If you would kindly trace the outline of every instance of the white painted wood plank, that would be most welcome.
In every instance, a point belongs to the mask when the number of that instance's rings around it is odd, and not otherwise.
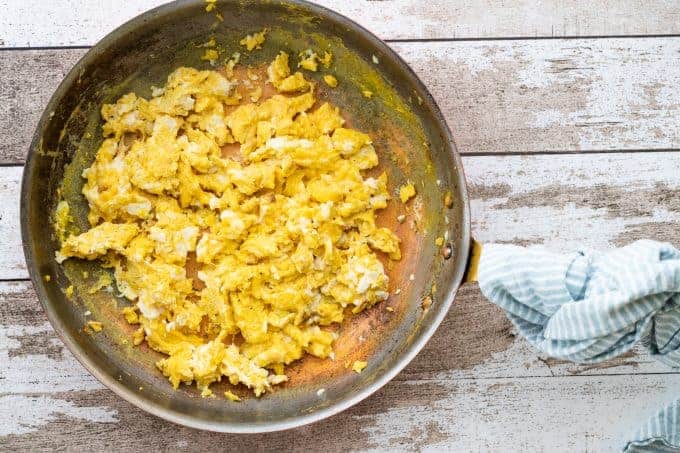
[[[591,155],[492,156],[463,158],[468,183],[472,195],[471,206],[474,234],[481,242],[505,242],[523,244],[541,244],[553,250],[572,250],[585,247],[599,249],[622,245],[644,238],[668,241],[680,246],[680,152],[662,153],[607,153]]]
[[[471,314],[482,311],[485,324],[498,324],[493,314],[480,307],[467,313],[453,310],[454,317],[447,320],[438,333],[409,368],[375,395],[346,412],[311,426],[281,433],[252,436],[218,435],[180,427],[143,413],[112,394],[82,368],[54,335],[27,282],[0,282],[0,394],[0,445],[21,450],[38,446],[50,450],[67,447],[73,449],[102,449],[115,444],[118,451],[167,448],[209,449],[215,445],[228,445],[237,450],[251,448],[274,449],[283,445],[292,445],[303,452],[323,443],[329,451],[365,450],[386,451],[419,449],[469,451],[547,450],[554,451],[598,451],[618,449],[629,434],[650,415],[680,394],[680,374],[596,375],[583,376],[557,375],[535,376],[536,367],[530,366],[525,374],[512,377],[439,377],[425,373],[414,373],[414,368],[427,366],[434,353],[444,360],[447,353],[430,348],[433,343],[464,346],[468,358],[479,355],[475,348],[477,343],[487,349],[497,336],[487,331],[478,339],[472,330],[484,330]],[[524,358],[509,351],[492,357],[497,370],[518,368]],[[458,303],[475,304],[475,288],[464,291]]]
[[[606,39],[470,42],[394,43],[394,47],[422,78],[442,109],[461,153],[492,153],[548,151],[635,150],[680,148],[680,65],[680,37],[674,38]]]
[[[85,50],[49,51],[0,51],[0,106],[0,130],[12,132],[0,134],[0,163],[8,163],[23,162],[40,117],[52,94],[61,81],[85,52]],[[54,58],[44,58],[49,54]]]
[[[483,298],[477,287],[473,285],[461,290],[453,307],[433,338],[396,380],[440,380],[512,378],[517,379],[538,377],[604,375],[677,374],[677,372],[651,359],[642,348],[602,364],[586,366],[540,357],[530,345],[512,333],[511,325],[502,312]],[[0,360],[3,365],[0,369],[0,393],[42,393],[91,391],[104,388],[74,358],[55,334],[46,318],[28,281],[0,282]]]
[[[395,47],[423,79],[442,109],[462,153],[490,153],[564,151],[680,149],[680,63],[680,38],[605,39],[469,42],[393,43]],[[12,130],[11,134],[0,135],[0,162],[22,163],[41,112],[59,81],[85,51],[84,49],[3,52],[0,61],[0,104],[8,107],[0,110],[0,130]]]
[[[26,278],[27,273],[23,255],[19,218],[19,200],[21,180],[23,167],[0,167],[0,279]]]
[[[650,416],[677,397],[680,389],[680,376],[617,376],[570,378],[535,378],[522,380],[500,379],[463,381],[405,382],[402,388],[387,388],[385,393],[394,391],[396,398],[404,397],[409,401],[375,414],[357,417],[363,431],[368,431],[374,451],[389,451],[392,447],[422,448],[432,451],[551,451],[562,452],[587,451],[619,451],[637,428]]]
[[[650,153],[606,153],[584,156],[580,154],[528,156],[466,156],[463,160],[470,191],[474,235],[483,242],[506,242],[520,244],[541,244],[556,251],[569,251],[581,247],[603,248],[622,245],[641,238],[659,239],[677,243],[680,236],[680,156],[680,152]],[[18,198],[21,167],[0,167],[0,195],[4,210],[0,223],[0,234],[4,237],[0,257],[0,278],[27,278],[20,242],[18,219]]]
[[[60,449],[81,450],[108,450],[115,446],[116,451],[198,450],[207,452],[226,445],[233,451],[278,451],[283,448],[293,451],[317,451],[321,445],[327,452],[364,451],[382,452],[403,451],[540,451],[563,452],[586,451],[620,451],[625,442],[638,427],[665,404],[677,397],[680,390],[680,375],[646,375],[642,376],[569,377],[551,378],[470,380],[393,381],[362,403],[334,417],[302,428],[276,433],[249,435],[216,434],[185,428],[147,415],[106,390],[52,393],[0,394],[0,443],[9,450],[33,450],[38,446],[48,451]]]
[[[373,0],[320,0],[316,2],[351,18],[384,39],[468,39],[510,37],[541,37],[666,34],[680,33],[680,12],[674,3],[661,0],[599,0],[588,3],[587,8],[580,0],[518,0],[511,2],[503,2],[468,0],[433,0],[425,2],[414,0],[382,0],[378,7]],[[164,3],[166,0],[137,0],[133,2],[86,0],[4,0],[3,13],[0,17],[0,47],[71,46],[92,45],[119,25],[145,11]]]
[[[621,245],[643,237],[676,242],[680,234],[680,202],[677,196],[680,184],[676,169],[680,167],[680,153],[621,153],[615,154],[538,156],[473,156],[463,158],[470,186],[474,235],[483,242],[503,242],[519,244],[541,244],[553,250],[569,251],[582,247],[604,248]],[[539,357],[530,346],[514,337],[510,324],[501,313],[482,298],[476,287],[467,287],[462,290],[454,307],[435,338],[404,373],[409,379],[538,376],[585,374],[661,373],[670,370],[642,353],[622,357],[618,361],[596,366],[580,366]],[[17,267],[24,265],[17,242],[14,257]],[[26,270],[22,267],[14,278],[26,278]],[[466,332],[466,337],[450,336],[449,332]],[[469,325],[478,326],[470,332]]]

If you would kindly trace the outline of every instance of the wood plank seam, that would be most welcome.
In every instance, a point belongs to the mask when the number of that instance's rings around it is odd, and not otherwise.
[[[677,372],[655,361],[640,346],[616,359],[600,364],[580,365],[541,356],[525,341],[514,334],[511,324],[499,309],[484,299],[476,285],[466,285],[461,288],[452,307],[432,339],[406,369],[399,374],[398,380],[477,379],[535,377],[555,377],[571,375],[601,376],[673,374]],[[0,283],[0,358],[4,357],[7,367],[0,371],[0,393],[4,387],[19,391],[25,386],[12,384],[11,377],[34,373],[36,369],[45,370],[44,382],[62,385],[65,377],[76,386],[79,379],[88,379],[88,375],[67,351],[50,326],[29,283],[25,282]],[[29,386],[31,392],[42,387]],[[62,370],[60,374],[53,375],[54,370]]]
[[[539,153],[651,151],[674,152],[680,149],[680,124],[674,120],[680,113],[680,95],[674,87],[680,85],[680,66],[666,64],[680,49],[680,38],[626,40],[527,41],[482,43],[393,43],[394,47],[423,79],[439,104],[452,130],[461,154],[479,155]],[[0,137],[0,162],[22,163],[37,119],[57,83],[84,53],[85,49],[10,52],[0,59],[0,102],[8,106],[0,115],[0,126],[15,133]]]
[[[680,37],[680,34],[674,33],[665,34],[661,34],[611,35],[582,35],[560,36],[515,36],[493,37],[471,37],[467,38],[463,37],[421,38],[391,38],[381,39],[386,43],[439,43],[474,42],[517,41],[565,40],[563,41],[587,39],[591,40],[624,39],[665,38],[675,38]],[[37,50],[42,50],[46,51],[53,50],[88,50],[93,47],[90,45],[60,45],[56,46],[26,46],[0,47],[0,53],[5,52]]]
[[[658,0],[618,2],[600,0],[585,9],[580,2],[572,0],[545,0],[537,8],[534,1],[516,0],[510,3],[480,2],[465,0],[430,0],[426,2],[400,1],[383,1],[378,8],[374,2],[366,0],[317,0],[316,2],[355,20],[384,39],[481,39],[505,37],[560,39],[566,37],[596,37],[661,36],[680,32],[678,28],[677,11],[673,2]],[[86,2],[71,0],[56,0],[49,2],[34,0],[9,2],[9,7],[0,18],[0,46],[47,46],[92,44],[100,39],[105,33],[135,16],[165,2],[165,0],[142,0],[120,3],[115,11],[101,8],[97,2]],[[616,17],[610,17],[602,11],[608,12]],[[640,8],[644,8],[645,14],[640,14]]]
[[[490,37],[459,37],[421,38],[387,38],[382,40],[387,43],[407,43],[452,42],[482,42],[505,41],[529,41],[552,40],[566,40],[591,39],[595,40],[602,39],[628,39],[651,38],[674,38],[680,36],[678,33],[655,33],[650,34],[633,34],[629,35],[621,34],[585,35],[551,36],[512,36]]]
[[[680,127],[663,123],[664,114],[676,118],[680,109],[677,92],[680,71],[649,64],[649,59],[663,61],[662,52],[679,34],[662,34],[680,24],[672,2],[634,0],[616,5],[608,0],[580,8],[571,0],[548,0],[529,18],[524,0],[506,1],[502,10],[486,5],[476,22],[473,14],[481,3],[448,0],[382,2],[319,0],[363,22],[406,56],[437,98],[461,143],[470,185],[473,225],[481,239],[565,249],[576,245],[609,246],[648,236],[675,242],[680,235],[680,205],[674,201],[680,182],[663,167],[679,168]],[[26,278],[0,279],[0,358],[6,366],[0,368],[0,450],[117,449],[124,451],[191,448],[209,451],[223,444],[237,450],[275,450],[287,445],[300,452],[324,446],[327,451],[369,450],[498,451],[515,450],[556,451],[608,451],[622,448],[623,437],[677,393],[679,372],[662,372],[660,366],[638,351],[601,368],[573,365],[539,356],[522,341],[511,336],[507,320],[483,300],[477,287],[463,288],[441,328],[410,366],[377,394],[342,414],[299,430],[255,436],[233,436],[195,431],[160,421],[127,404],[88,375],[66,351],[61,360],[50,359],[57,341]],[[18,232],[18,175],[31,131],[55,84],[89,45],[0,48],[0,102],[10,107],[0,126],[16,138],[0,140],[0,196],[5,207],[0,213],[0,229],[11,249],[1,248],[1,270],[8,275],[26,275]],[[93,36],[78,32],[95,22],[97,34],[110,27],[89,16],[88,2],[81,8],[65,8],[80,26],[68,28],[44,9],[56,4],[77,4],[76,0],[22,1],[8,4],[31,12],[31,27],[1,24],[6,18],[22,19],[19,10],[0,16],[0,47],[8,43],[7,32],[21,31],[30,43],[37,29],[40,42],[94,42]],[[610,84],[612,111],[630,114],[626,117],[598,112],[597,84]],[[551,60],[534,77],[527,63],[545,53]],[[15,67],[1,64],[26,53],[55,53],[52,59],[32,54]],[[147,9],[155,0],[122,3],[119,10]],[[627,82],[649,89],[640,95],[630,90],[617,98],[618,89]],[[503,130],[504,117],[489,112],[527,118]],[[540,82],[547,79],[559,81],[541,92]],[[12,92],[21,80],[31,80],[31,86]],[[586,147],[573,137],[595,138]],[[619,71],[625,75],[615,80],[602,77]],[[578,232],[568,231],[572,223],[583,226]],[[441,46],[423,57],[419,55],[432,46]],[[22,64],[34,72],[17,72]],[[550,99],[554,106],[535,102]],[[503,49],[503,39],[514,44]],[[16,98],[27,107],[11,103]]]

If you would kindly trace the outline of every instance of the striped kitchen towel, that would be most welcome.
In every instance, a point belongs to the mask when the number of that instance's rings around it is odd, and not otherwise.
[[[646,240],[604,253],[582,251],[566,255],[560,255],[534,248],[528,249],[510,245],[486,244],[480,259],[478,280],[481,290],[488,299],[503,309],[520,334],[541,351],[550,356],[582,363],[601,362],[626,352],[639,342],[647,347],[651,355],[672,367],[680,367],[680,251],[669,244]],[[680,452],[680,401],[676,401],[665,408],[647,422],[624,447],[625,452],[656,451]]]

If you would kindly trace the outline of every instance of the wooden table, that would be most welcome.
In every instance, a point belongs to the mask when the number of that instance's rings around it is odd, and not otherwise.
[[[297,430],[256,436],[217,435],[177,426],[145,414],[114,395],[89,375],[60,343],[43,314],[29,282],[20,244],[18,201],[22,166],[30,137],[47,100],[63,76],[97,39],[130,17],[163,2],[156,0],[125,2],[85,0],[0,0],[0,287],[0,449],[146,450],[151,449],[321,450],[430,450],[495,451],[544,450],[595,451],[620,449],[627,433],[680,392],[680,375],[646,356],[642,349],[598,366],[581,366],[542,357],[518,337],[502,313],[484,299],[475,285],[464,287],[436,335],[409,367],[377,394],[338,416]],[[554,250],[616,246],[644,237],[680,242],[680,6],[670,1],[563,0],[484,2],[465,0],[323,1],[326,5],[354,18],[383,38],[413,66],[434,94],[457,138],[470,184],[474,235],[482,241],[544,245]]]

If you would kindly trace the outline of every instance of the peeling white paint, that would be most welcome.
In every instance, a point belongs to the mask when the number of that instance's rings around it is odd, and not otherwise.
[[[27,434],[37,430],[60,417],[65,417],[98,423],[117,423],[117,411],[106,407],[79,407],[68,401],[45,396],[7,395],[0,395],[0,436]]]
[[[557,361],[549,365],[528,342],[518,336],[508,349],[492,354],[483,362],[469,369],[453,368],[434,374],[434,378],[444,380],[473,379],[491,379],[501,377],[537,377],[568,376],[581,374],[582,370],[587,369],[587,375],[603,375],[614,374],[621,375],[643,373],[666,373],[670,371],[669,367],[658,361],[651,358],[643,346],[634,348],[635,357],[628,360],[623,360],[616,366],[597,368],[591,368],[587,366]]]
[[[43,354],[14,355],[10,358],[10,351],[20,346],[20,342],[11,337],[27,335],[55,335],[51,341],[55,344],[61,345],[61,341],[57,338],[49,324],[46,322],[37,326],[5,326],[0,324],[0,378],[0,393],[27,393],[60,392],[84,390],[95,390],[105,388],[84,369],[64,346],[63,359],[51,358]]]
[[[370,0],[316,0],[320,4],[335,10],[357,21],[383,38],[439,38],[512,37],[647,34],[669,34],[677,32],[677,13],[673,3],[660,0],[634,0],[616,3],[616,21],[602,10],[612,9],[610,3],[591,4],[586,8],[577,0],[543,0],[538,8],[534,1],[524,0],[498,3],[473,0],[431,0],[427,2],[404,0],[389,1],[376,8]],[[162,4],[166,0],[137,0],[133,2],[58,0],[47,2],[36,0],[9,0],[5,13],[0,18],[0,46],[44,46],[91,45],[122,23],[140,13]],[[642,8],[646,14],[640,14]]]
[[[677,147],[680,142],[678,86],[680,70],[675,63],[680,47],[676,38],[625,39],[472,43],[411,43],[394,45],[410,61],[419,62],[423,78],[435,74],[429,83],[455,130],[463,125],[456,106],[474,120],[466,133],[471,139],[465,150],[480,151],[479,144],[498,128],[497,141],[482,150],[498,152],[513,151]],[[352,428],[369,434],[377,452],[415,446],[424,451],[566,450],[571,451],[620,450],[624,437],[664,403],[678,396],[680,375],[656,375],[565,377],[575,365],[546,365],[526,343],[518,339],[509,349],[495,354],[470,370],[448,370],[435,377],[446,379],[399,384],[404,391],[396,404],[377,414],[354,417]],[[468,180],[479,185],[509,184],[510,195],[471,201],[475,235],[481,241],[531,239],[557,250],[569,250],[580,246],[605,247],[626,229],[648,222],[680,222],[680,214],[657,206],[647,218],[624,215],[607,217],[604,209],[581,208],[568,201],[562,206],[503,209],[496,206],[509,198],[556,183],[585,188],[603,185],[634,193],[664,182],[674,192],[680,187],[677,174],[680,161],[675,153],[609,156],[526,156],[465,158]],[[435,0],[431,2],[393,1],[376,8],[373,2],[324,0],[320,2],[344,12],[385,37],[509,36],[650,33],[677,33],[677,12],[672,2],[633,0],[617,6],[616,21],[594,4],[584,11],[574,1],[545,1],[541,9],[519,0],[494,11],[488,2]],[[65,349],[61,360],[40,353],[10,358],[8,352],[19,345],[12,335],[49,335],[50,327],[45,323],[35,326],[0,326],[0,436],[31,433],[62,417],[97,423],[117,423],[117,411],[105,406],[80,407],[56,396],[33,396],[20,394],[97,390],[102,388]],[[47,46],[92,44],[116,25],[163,0],[116,3],[115,8],[104,8],[100,2],[9,0],[9,11],[0,16],[0,46]],[[0,231],[5,239],[0,247],[0,278],[26,278],[18,225],[18,190],[22,168],[0,168]],[[518,116],[518,104],[506,100],[524,87],[554,90],[578,84],[577,92],[555,96],[555,106],[536,108]],[[434,382],[444,387],[443,397],[430,404],[416,398],[418,386]],[[663,373],[668,370],[656,362],[636,358],[637,369],[624,365],[615,372]],[[495,74],[494,83],[477,86],[478,92],[459,96],[457,90],[474,84],[486,71]],[[502,130],[503,114],[521,117],[524,122],[517,130]],[[485,95],[495,96],[494,108],[464,111]],[[582,123],[573,146],[560,138],[559,132]],[[458,65],[464,65],[466,81],[449,77]],[[433,426],[445,439],[429,438],[426,426]],[[505,62],[516,66],[516,74],[499,70]],[[176,447],[185,449],[190,442],[179,440]],[[132,432],[129,427],[121,427],[121,434]],[[433,68],[432,61],[446,63]],[[642,6],[647,14],[637,13]]]
[[[514,195],[555,183],[572,185],[576,187],[590,187],[594,185],[604,185],[632,190],[639,188],[650,188],[661,182],[672,188],[680,187],[680,180],[677,169],[680,168],[680,153],[660,153],[649,152],[631,154],[545,155],[463,157],[466,175],[471,184],[487,185],[506,184],[510,186]]]
[[[527,123],[532,127],[537,128],[546,128],[552,126],[559,125],[564,126],[566,123],[566,118],[563,112],[561,112],[558,110],[542,110],[544,111],[536,112],[532,113],[533,117],[534,118]]]
[[[673,38],[645,38],[635,39],[614,38],[603,39],[492,41],[398,43],[393,46],[421,75],[445,113],[462,152],[511,152],[675,148],[680,142],[680,99],[675,89],[680,83],[680,66],[674,63],[680,50],[680,41]]]
[[[663,184],[669,192],[680,190],[680,181],[677,176],[677,170],[680,166],[680,153],[610,154],[589,155],[586,160],[580,155],[534,156],[529,159],[522,156],[492,157],[464,157],[466,176],[470,184],[485,187],[496,185],[507,185],[511,192],[496,198],[471,200],[473,231],[477,239],[483,242],[511,241],[518,239],[534,241],[554,250],[570,251],[585,247],[602,248],[613,246],[617,236],[638,225],[653,222],[680,222],[680,211],[671,211],[652,200],[648,206],[651,215],[640,216],[610,212],[611,207],[598,208],[585,206],[577,206],[568,200],[564,205],[555,205],[547,195],[544,200],[536,200],[540,195],[529,193],[560,184],[567,200],[571,190],[608,187],[620,192],[623,197],[627,192],[632,196],[642,191],[652,190]],[[501,206],[511,198],[533,197],[532,202],[545,201],[545,206],[513,206],[507,209]],[[602,202],[594,190],[591,202],[595,207]],[[613,208],[618,210],[617,201],[612,200]],[[573,195],[574,201],[580,196]]]
[[[354,417],[361,431],[368,434],[374,447],[367,451],[382,452],[395,451],[400,445],[415,446],[422,445],[426,451],[619,451],[636,428],[665,404],[676,398],[680,383],[680,376],[639,375],[634,376],[572,377],[551,377],[526,380],[492,379],[454,381],[443,385],[450,386],[450,392],[432,404],[396,406],[380,414]],[[438,381],[415,381],[407,383],[413,390],[402,390],[409,394],[418,394],[417,386],[432,385]],[[428,425],[438,432],[428,443]]]
[[[553,251],[574,251],[586,248],[603,249],[615,246],[613,240],[633,227],[654,222],[680,222],[680,212],[669,212],[659,208],[653,216],[606,219],[606,209],[579,208],[570,203],[561,208],[545,207],[518,208],[503,210],[490,208],[493,204],[474,200],[471,204],[474,236],[483,243],[516,241],[520,239],[542,245]]]
[[[19,198],[20,192],[19,188],[23,171],[23,167],[4,167],[0,176],[0,234],[2,239],[0,243],[0,279],[6,279],[27,278],[27,272],[21,246],[21,236],[19,220]]]

